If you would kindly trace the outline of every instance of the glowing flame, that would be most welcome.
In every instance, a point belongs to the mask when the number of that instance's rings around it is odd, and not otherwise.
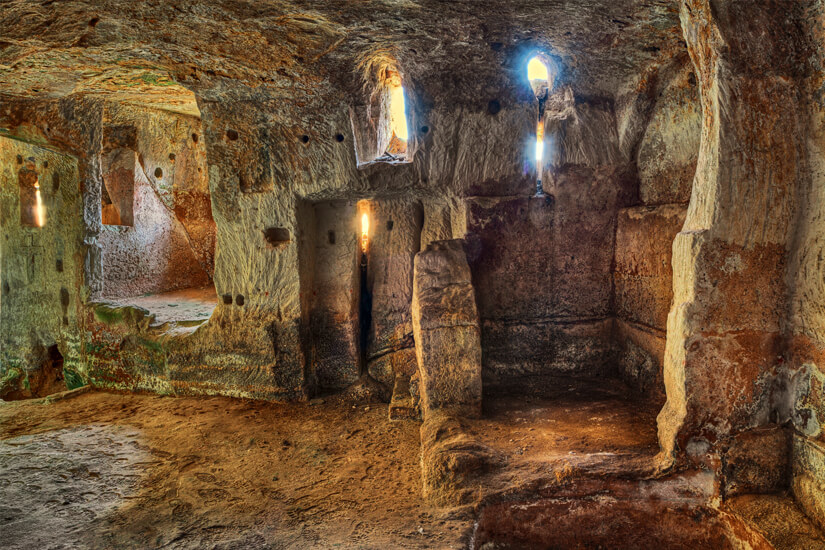
[[[363,253],[367,253],[368,242],[369,224],[369,220],[368,213],[364,212],[361,218],[361,248]]]
[[[533,57],[528,63],[527,68],[528,76],[528,80],[532,81],[536,80],[543,81],[547,81],[549,77],[546,65],[537,57]]]
[[[390,103],[391,129],[399,140],[403,141],[407,141],[408,137],[408,131],[406,115],[404,91],[403,87],[399,85],[397,86],[392,86],[390,92]]]
[[[43,204],[40,189],[39,180],[34,183],[36,201],[35,212],[35,219],[37,227],[43,227],[45,223],[45,208]]]

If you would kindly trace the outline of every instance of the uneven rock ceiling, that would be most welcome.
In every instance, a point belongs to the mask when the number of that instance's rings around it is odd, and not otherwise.
[[[571,85],[577,96],[610,97],[644,78],[646,70],[666,62],[684,49],[677,3],[669,0],[430,1],[259,1],[136,1],[131,0],[57,1],[6,0],[0,13],[0,94],[16,98],[50,98],[84,94],[197,115],[192,94],[219,99],[226,88],[241,84],[269,97],[312,104],[328,91],[353,90],[360,86],[358,64],[388,54],[397,60],[406,81],[416,83],[436,100],[483,106],[507,84],[521,77],[526,54],[539,48],[558,64],[558,81]]]

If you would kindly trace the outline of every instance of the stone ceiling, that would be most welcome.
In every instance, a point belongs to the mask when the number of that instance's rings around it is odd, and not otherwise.
[[[302,98],[323,89],[354,89],[359,85],[358,62],[385,53],[397,59],[405,76],[441,100],[471,102],[497,92],[520,76],[528,53],[540,48],[557,62],[560,81],[570,84],[578,95],[610,97],[642,75],[648,67],[665,62],[684,49],[677,2],[670,0],[558,0],[505,2],[485,0],[436,1],[432,0],[335,1],[230,0],[226,1],[150,0],[103,0],[55,1],[7,0],[0,15],[0,93],[8,97],[58,97],[76,93],[105,96],[191,114],[198,114],[191,90],[206,95],[241,83],[275,98]]]

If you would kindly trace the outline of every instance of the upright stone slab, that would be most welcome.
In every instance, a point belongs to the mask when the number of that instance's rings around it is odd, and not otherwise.
[[[420,402],[424,418],[438,410],[463,416],[477,417],[481,414],[482,385],[481,380],[481,348],[479,319],[470,270],[461,239],[430,242],[425,250],[416,255],[414,265],[414,282],[412,308],[413,326],[420,383]]]

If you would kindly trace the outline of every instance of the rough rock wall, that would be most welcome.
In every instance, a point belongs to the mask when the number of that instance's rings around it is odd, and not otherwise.
[[[681,230],[691,192],[699,150],[702,117],[698,86],[691,61],[685,52],[674,57],[668,64],[651,68],[629,84],[618,98],[620,148],[635,160],[638,183],[637,205],[620,211],[617,227],[614,269],[615,357],[620,375],[632,388],[658,401],[664,401],[663,367],[667,316],[672,302],[672,245],[675,235]]]
[[[797,85],[804,70],[807,44],[803,25],[806,3],[684,0],[680,9],[684,32],[699,84],[703,117],[702,138],[691,200],[683,230],[676,237],[673,248],[674,304],[668,318],[664,373],[668,401],[659,416],[659,438],[666,459],[678,448],[703,461],[708,448],[742,431],[769,421],[771,382],[781,350],[781,323],[786,307],[784,279],[787,261],[786,251],[792,231],[796,188],[805,178],[804,123]]]
[[[825,289],[822,260],[825,249],[825,150],[825,101],[823,97],[825,53],[819,45],[809,58],[813,71],[801,89],[809,94],[801,116],[807,131],[807,138],[804,144],[809,177],[801,180],[797,188],[796,219],[785,276],[788,290],[788,310],[785,324],[786,346],[778,361],[783,367],[774,399],[779,421],[788,422],[792,429],[792,468],[791,487],[802,508],[824,528],[825,524],[825,436],[822,427],[825,422],[825,312]],[[825,18],[822,3],[811,3],[807,10],[803,28],[810,29],[813,44],[822,45],[825,39],[822,23]]]
[[[416,371],[411,312],[414,258],[420,248],[423,219],[423,209],[419,201],[401,200],[383,200],[370,202],[372,228],[369,249],[368,284],[371,294],[371,326],[367,341],[368,373],[391,390],[397,374],[408,378]]]
[[[672,242],[684,223],[686,206],[682,205],[632,207],[620,210],[616,234],[616,252],[614,272],[616,323],[615,334],[619,372],[628,384],[641,393],[650,394],[660,401],[664,400],[664,386],[662,372],[665,345],[667,316],[672,303]]]
[[[63,372],[59,374],[69,388],[81,385],[81,333],[78,328],[82,302],[83,232],[78,159],[8,137],[0,137],[0,284],[0,397],[8,395],[28,396],[39,395],[45,377],[44,368],[49,360],[50,348],[55,348],[63,358]],[[36,205],[33,184],[39,185],[41,199],[45,214],[42,226],[22,224],[23,217],[33,220],[29,214]]]
[[[616,219],[619,209],[633,199],[634,178],[629,159],[619,151],[612,100],[576,98],[570,89],[559,88],[549,100],[545,111],[546,145],[549,159],[544,169],[544,191],[550,196],[528,198],[531,193],[520,190],[521,196],[474,196],[466,204],[466,231],[480,242],[479,252],[471,260],[483,331],[485,391],[514,387],[541,390],[552,376],[597,376],[616,370],[611,364],[612,338],[612,270]]]
[[[357,209],[354,201],[336,201],[314,204],[309,224],[315,223],[312,232],[313,247],[311,259],[313,270],[310,322],[312,354],[310,360],[317,384],[324,389],[341,389],[355,382],[360,375],[361,357],[359,314],[360,282],[360,247]]]
[[[702,114],[699,99],[699,89],[693,67],[688,58],[659,93],[650,112],[640,118],[649,120],[639,144],[636,155],[639,183],[639,199],[643,205],[677,204],[687,204],[690,198],[696,168],[702,124]]]
[[[102,254],[103,296],[109,298],[130,296],[203,286],[210,283],[214,265],[215,225],[212,219],[204,146],[199,138],[201,127],[199,120],[191,116],[128,106],[107,105],[104,111],[102,162],[104,190],[115,177],[106,161],[107,153],[114,150],[132,154],[131,177],[132,223],[127,225],[102,225],[99,242]]]
[[[434,241],[415,257],[412,315],[420,390],[420,402],[424,419],[438,412],[468,417],[481,416],[482,388],[480,327],[475,295],[464,248],[464,240]]]

